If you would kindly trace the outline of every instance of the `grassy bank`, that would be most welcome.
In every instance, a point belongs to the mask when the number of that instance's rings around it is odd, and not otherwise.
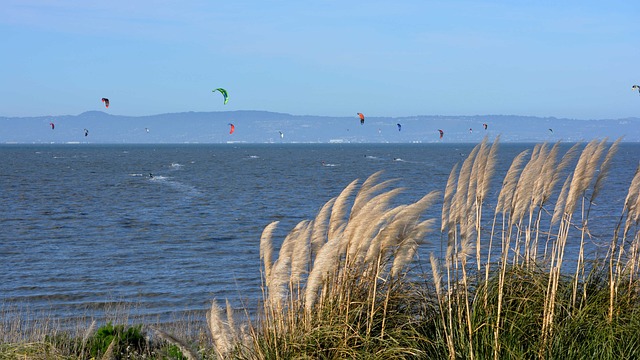
[[[362,182],[356,180],[322,207],[315,218],[302,221],[288,234],[276,252],[273,236],[277,221],[265,227],[260,241],[263,287],[263,299],[253,317],[228,305],[215,299],[198,331],[147,325],[100,324],[78,329],[74,334],[36,326],[20,327],[4,321],[0,358],[127,358],[346,359],[399,358],[414,359],[517,359],[640,358],[640,309],[638,281],[640,174],[637,170],[608,239],[606,256],[588,259],[585,249],[591,238],[589,214],[605,183],[619,142],[593,141],[562,152],[559,145],[540,144],[516,156],[502,180],[497,198],[489,199],[499,142],[479,144],[462,163],[453,168],[441,192],[432,192],[412,203],[397,205],[397,196],[403,191],[377,173]],[[418,259],[417,255],[420,244],[446,242],[445,256]],[[440,208],[438,218],[428,216],[436,205]],[[568,259],[568,244],[577,251]]]

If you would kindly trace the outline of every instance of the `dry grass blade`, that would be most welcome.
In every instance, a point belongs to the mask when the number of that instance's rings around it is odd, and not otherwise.
[[[114,353],[114,349],[117,342],[118,342],[118,338],[117,336],[113,338],[107,349],[101,358],[103,360],[113,360],[117,359]]]
[[[182,353],[183,356],[188,360],[194,360],[199,359],[198,355],[194,352],[186,342],[182,341],[171,335],[159,329],[153,328],[153,331],[162,339],[178,347]]]

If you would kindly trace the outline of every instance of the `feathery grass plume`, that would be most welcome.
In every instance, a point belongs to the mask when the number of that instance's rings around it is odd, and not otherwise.
[[[560,161],[557,165],[554,164],[553,174],[550,181],[548,179],[545,183],[545,186],[543,190],[543,199],[546,203],[556,185],[559,181],[563,175],[564,170],[566,169],[573,160],[577,154],[581,143],[576,143],[563,155]],[[556,143],[551,151],[554,152],[554,150],[559,149],[560,142]],[[554,154],[554,158],[558,155]]]
[[[356,179],[349,184],[340,194],[336,199],[331,212],[329,223],[328,238],[331,239],[336,238],[338,234],[337,230],[343,228],[342,226],[345,222],[346,213],[347,209],[347,202],[350,196],[353,192],[358,184],[359,180]]]
[[[466,197],[469,186],[471,174],[472,173],[474,160],[480,148],[480,145],[476,145],[463,163],[460,170],[455,194],[453,196],[450,211],[449,226],[448,224],[449,231],[455,230],[456,224],[462,224],[462,221],[467,219],[468,210],[466,205],[467,203]],[[465,231],[467,227],[461,226],[461,231]]]
[[[341,235],[342,239],[340,253],[348,255],[346,261],[348,263],[352,261],[357,250],[361,242],[367,241],[358,235],[369,225],[366,219],[376,215],[372,210],[386,205],[392,198],[383,193],[376,195],[377,192],[385,189],[391,181],[387,181],[373,186],[369,177],[365,183],[367,183],[367,187],[366,191],[359,190],[353,204],[360,204],[358,211],[351,210],[351,214],[347,223],[344,231]],[[391,192],[396,194],[400,192],[391,190]],[[385,201],[380,201],[381,198]]]
[[[310,312],[317,301],[318,293],[322,286],[325,279],[337,269],[338,250],[338,246],[340,242],[340,238],[332,238],[322,246],[317,255],[312,268],[309,274],[305,290],[305,301],[304,305],[307,312]]]
[[[284,239],[278,254],[278,258],[273,264],[270,275],[266,280],[266,284],[269,290],[269,299],[276,302],[274,304],[278,303],[286,296],[286,285],[290,279],[290,275],[293,251],[295,245],[298,239],[301,229],[304,228],[307,221],[300,221],[295,227]]]
[[[480,228],[479,218],[481,203],[481,199],[479,195],[480,190],[483,186],[482,182],[484,179],[484,173],[490,149],[487,146],[487,137],[485,137],[479,146],[476,158],[474,160],[466,197],[467,201],[466,206],[467,218],[466,223],[467,229],[464,233],[468,234],[468,237],[471,237],[473,232]]]
[[[481,200],[478,195],[479,193],[478,188],[482,187],[483,176],[489,150],[487,146],[487,139],[486,135],[482,142],[478,145],[479,149],[475,158],[473,164],[466,196],[466,213],[461,219],[460,227],[461,241],[471,241],[471,237],[476,233],[476,240],[479,246],[480,238],[480,226]],[[478,245],[477,252],[477,262],[478,270],[480,270],[480,249]]]
[[[367,273],[366,267],[370,266],[372,259],[376,258],[380,248],[382,239],[382,233],[384,229],[392,223],[397,213],[401,211],[402,206],[394,208],[389,208],[387,198],[392,197],[398,193],[393,190],[383,195],[379,205],[369,211],[370,216],[361,220],[365,226],[361,232],[357,235],[360,239],[356,251],[350,254],[351,261],[344,265],[350,268],[354,273]]]
[[[381,250],[384,251],[390,247],[395,246],[406,236],[406,232],[415,224],[417,223],[420,217],[426,209],[430,207],[434,203],[436,198],[440,193],[436,191],[432,191],[413,204],[401,207],[402,209],[393,219],[391,223],[380,232],[385,237],[382,243]]]
[[[601,158],[606,148],[606,144],[609,138],[604,138],[595,147],[592,155],[588,157],[587,162],[587,173],[581,185],[582,188],[587,189],[592,182],[598,167]]]
[[[503,181],[503,185],[498,197],[498,202],[494,216],[497,217],[498,213],[502,211],[503,217],[503,228],[504,226],[504,219],[507,213],[510,219],[515,218],[515,211],[516,197],[521,179],[524,175],[525,170],[522,164],[529,151],[525,150],[518,154],[514,159]],[[506,276],[511,239],[509,234],[503,235],[501,251],[500,270],[498,273],[498,291],[496,311],[496,316],[494,328],[494,358],[497,359],[500,352],[499,334],[505,317],[502,313],[502,305],[504,298],[504,287]],[[530,158],[535,158],[536,146]],[[510,231],[513,225],[509,223],[506,229]]]
[[[539,169],[533,181],[532,194],[531,200],[529,206],[529,214],[531,215],[534,211],[534,209],[544,204],[545,199],[544,196],[544,189],[545,185],[553,175],[553,170],[555,165],[556,157],[554,151],[558,147],[554,145],[549,151],[547,144],[543,144],[539,153],[537,165]]]
[[[315,259],[315,257],[318,253],[319,249],[327,242],[328,232],[328,223],[331,209],[336,200],[335,196],[323,205],[323,206],[316,216],[313,222],[313,226],[311,238],[311,248],[312,258]]]
[[[200,358],[191,348],[186,342],[182,341],[175,337],[161,330],[156,328],[151,328],[161,339],[174,345],[178,347],[184,357],[188,360],[195,360]]]
[[[222,320],[222,310],[218,305],[214,298],[210,309],[206,314],[208,326],[211,334],[214,347],[216,353],[219,358],[224,358],[227,353],[231,350],[232,346],[230,337],[226,328]]]
[[[438,299],[440,304],[444,303],[443,302],[443,296],[442,285],[442,276],[440,271],[440,267],[438,263],[438,260],[432,251],[430,254],[430,262],[436,293]]]
[[[555,317],[557,297],[557,293],[568,234],[569,225],[578,200],[582,196],[593,179],[599,159],[604,149],[604,141],[598,143],[595,139],[587,144],[579,159],[573,174],[570,187],[568,193],[564,211],[565,217],[564,224],[561,223],[561,229],[551,257],[551,264],[547,295],[545,302],[542,330],[542,340],[543,344],[547,344],[552,334]],[[583,245],[581,240],[581,251]]]
[[[435,222],[435,219],[428,219],[418,224],[413,228],[405,239],[398,246],[391,269],[391,277],[397,277],[400,273],[414,258],[419,246],[424,240],[425,236],[432,231],[433,226]]]
[[[466,263],[466,259],[468,259],[473,253],[475,249],[474,244],[472,237],[468,236],[470,237],[465,237],[461,239],[459,249],[456,251],[457,255],[457,261],[463,262]]]
[[[625,199],[623,211],[619,221],[616,225],[608,252],[609,261],[608,268],[609,305],[608,316],[609,323],[613,322],[615,304],[622,270],[621,259],[625,251],[624,246],[627,233],[633,224],[637,224],[638,208],[640,205],[640,165],[636,169]],[[624,220],[624,228],[621,235],[620,229]],[[637,233],[634,242],[638,242]]]
[[[499,138],[499,135],[494,141],[487,153],[483,157],[483,164],[480,172],[478,175],[478,183],[475,198],[476,196],[475,217],[475,228],[473,229],[476,233],[476,262],[478,271],[481,271],[481,235],[483,211],[483,207],[487,193],[488,193],[495,168]]]
[[[530,250],[532,237],[531,234],[534,210],[537,202],[539,201],[541,189],[536,187],[536,183],[539,183],[540,173],[548,152],[546,144],[535,146],[530,160],[524,167],[515,190],[512,207],[513,209],[509,219],[509,229],[515,229],[514,245],[513,246],[514,265],[518,265],[520,257],[525,265],[530,263],[532,254]],[[524,225],[526,213],[528,213],[528,225]]]
[[[401,188],[396,188],[375,196],[362,207],[362,215],[350,222],[357,222],[358,224],[349,231],[349,235],[354,239],[349,251],[347,259],[349,262],[346,266],[351,266],[361,264],[364,258],[366,250],[370,247],[371,242],[380,229],[386,225],[386,221],[381,221],[380,214],[384,213],[390,206],[390,202],[399,194],[404,190]]]
[[[497,159],[497,152],[499,148],[499,144],[500,136],[498,135],[491,146],[488,154],[485,159],[485,163],[482,174],[482,178],[478,186],[478,194],[481,199],[485,199],[488,192],[491,184],[491,180],[495,172],[495,167]]]
[[[298,232],[298,235],[292,250],[291,271],[290,281],[294,284],[299,282],[303,273],[307,271],[307,266],[310,261],[309,257],[311,228],[311,221],[306,220],[301,222],[301,226]]]
[[[285,254],[281,253],[278,259],[275,263],[273,267],[271,276],[267,283],[268,289],[268,300],[269,306],[276,308],[280,308],[287,295],[287,285],[290,279],[290,271],[292,259],[291,253]]]
[[[515,157],[510,166],[503,180],[502,187],[498,197],[498,201],[496,207],[495,214],[501,212],[508,213],[512,212],[511,206],[513,202],[513,198],[517,183],[518,183],[518,179],[522,170],[522,163],[524,162],[524,158],[529,154],[529,150],[524,150]]]
[[[620,143],[623,138],[618,138],[610,147],[605,158],[600,167],[600,170],[596,179],[591,197],[590,202],[593,202],[597,197],[601,191],[605,180],[608,175],[611,165],[612,160],[617,152]]]
[[[469,178],[469,183],[467,189],[466,200],[467,198],[466,207],[468,214],[477,200],[477,191],[478,183],[484,178],[479,174],[483,174],[484,165],[486,165],[486,157],[488,156],[487,141],[487,137],[485,137],[481,143],[477,145],[478,150],[472,164],[471,168],[471,172]]]
[[[365,249],[366,253],[364,257],[364,264],[367,266],[372,266],[380,256],[383,248],[383,243],[387,244],[390,242],[389,237],[393,230],[388,228],[395,222],[399,214],[409,205],[401,205],[391,209],[389,209],[380,215],[380,221],[384,224],[375,236],[371,241],[369,247]]]
[[[383,209],[389,206],[389,204],[400,192],[404,191],[404,188],[398,188],[387,191],[385,189],[389,184],[396,180],[389,180],[371,187],[365,192],[359,191],[356,197],[355,201],[361,205],[357,213],[352,210],[348,225],[345,229],[344,236],[350,247],[349,251],[352,256],[354,249],[358,248],[360,243],[365,240],[358,236],[360,232],[364,231],[369,225],[366,220],[376,216],[376,210]],[[381,189],[386,191],[377,194]]]
[[[468,211],[466,198],[473,166],[474,160],[479,150],[480,146],[476,145],[464,161],[459,172],[456,187],[449,206],[449,210],[446,228],[448,230],[447,234],[446,265],[448,269],[455,255],[454,253],[457,249],[457,242],[459,238],[466,236],[467,226],[468,221],[467,216]]]
[[[352,209],[348,222],[345,225],[344,230],[341,234],[341,239],[339,253],[340,256],[347,255],[345,266],[349,266],[354,259],[354,249],[360,248],[362,242],[368,241],[358,234],[363,231],[363,227],[367,227],[366,218],[376,214],[369,211],[361,211],[371,206],[378,206],[379,209],[390,201],[393,197],[384,196],[385,193],[381,194],[386,201],[379,203],[372,201],[371,197],[376,192],[387,187],[391,181],[386,181],[374,186],[368,185],[368,191],[359,191],[354,201],[363,204],[360,209],[355,215]],[[390,191],[395,195],[400,191]],[[381,197],[374,197],[378,201]],[[362,198],[368,199],[365,203]]]
[[[287,294],[287,288],[286,284],[290,281],[292,269],[292,258],[295,246],[299,239],[301,231],[306,227],[308,222],[306,219],[297,224],[293,230],[286,236],[282,244],[278,255],[278,259],[274,262],[269,278],[267,278],[266,283],[268,289],[269,301],[270,305],[278,307],[281,305]]]
[[[264,264],[265,274],[265,278],[269,279],[271,275],[271,270],[273,265],[272,260],[273,251],[272,236],[273,232],[279,223],[279,221],[274,221],[266,226],[263,231],[261,236],[260,243],[260,259],[262,259]]]
[[[231,339],[237,339],[236,327],[235,323],[234,312],[233,308],[229,300],[225,298],[226,306],[226,310],[227,322],[229,333]]]
[[[625,199],[625,208],[627,212],[627,219],[623,233],[626,234],[628,230],[631,226],[634,220],[638,213],[638,207],[637,202],[640,197],[640,166],[638,166],[635,173],[630,185],[627,195]]]
[[[576,272],[573,280],[572,305],[577,301],[577,294],[579,282],[579,276],[582,276],[584,282],[584,242],[585,234],[588,233],[588,222],[589,216],[592,206],[600,191],[603,183],[603,180],[607,175],[613,157],[617,150],[618,145],[621,139],[619,139],[611,145],[604,160],[600,166],[600,170],[593,186],[593,189],[586,212],[583,216],[581,230],[581,235],[578,259],[576,268]],[[594,151],[593,155],[589,158],[587,167],[590,172],[581,186],[586,187],[591,183],[598,162],[604,151],[606,139],[606,137],[597,147]],[[587,295],[586,288],[583,292],[583,301],[585,301]]]
[[[636,202],[634,206],[633,205],[632,210],[630,213],[634,225],[638,225],[638,224],[640,217],[640,211],[638,211],[640,208],[640,196],[636,196]]]
[[[584,148],[579,158],[573,174],[569,192],[568,194],[564,211],[568,214],[573,214],[578,200],[586,188],[582,186],[586,181],[588,171],[587,167],[589,163],[589,159],[595,151],[597,140],[592,140]]]
[[[357,216],[360,212],[363,206],[373,197],[375,193],[380,191],[388,187],[392,183],[397,181],[397,179],[393,179],[382,182],[378,182],[379,178],[385,172],[381,170],[368,177],[360,187],[353,204],[351,209],[351,213],[350,217]]]
[[[556,142],[548,151],[545,143],[540,152],[540,170],[534,181],[534,187],[531,200],[528,211],[528,225],[524,226],[525,244],[525,262],[528,266],[537,259],[539,247],[538,244],[541,233],[540,227],[543,214],[543,207],[546,205],[559,178],[557,175],[559,171],[557,164],[557,160],[560,142]]]
[[[522,171],[516,187],[512,201],[513,201],[512,207],[513,211],[511,215],[512,221],[514,224],[521,220],[526,210],[528,209],[534,195],[533,193],[535,181],[540,173],[540,169],[542,164],[541,155],[545,150],[544,145],[537,144],[534,148],[530,159],[524,167]]]
[[[572,177],[568,176],[565,181],[562,188],[555,205],[553,214],[550,226],[558,223],[563,214],[567,197],[568,196],[568,192],[571,182]]]
[[[449,175],[446,186],[444,195],[443,204],[442,216],[441,223],[441,232],[445,231],[447,227],[450,210],[452,199],[456,189],[457,185],[456,181],[458,164],[456,163],[452,169]]]
[[[401,240],[394,255],[390,273],[390,277],[394,278],[398,277],[407,264],[409,264],[413,259],[416,253],[419,244],[416,240],[409,236]]]
[[[558,156],[560,148],[560,142],[556,142],[547,153],[546,159],[542,166],[541,175],[538,180],[537,188],[540,193],[539,196],[539,204],[546,204],[559,178],[556,174],[558,173]]]

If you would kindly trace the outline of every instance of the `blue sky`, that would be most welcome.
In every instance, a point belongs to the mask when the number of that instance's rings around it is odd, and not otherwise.
[[[188,111],[263,110],[305,115],[354,116],[357,111],[373,116],[508,114],[592,119],[640,116],[640,94],[632,92],[631,86],[640,82],[640,38],[637,27],[640,1],[433,1],[429,0],[369,1],[263,1],[243,0],[221,1],[84,1],[4,0],[0,6],[0,116],[74,115],[89,110],[104,110],[100,99],[107,96],[112,101],[108,113],[123,115],[144,115]],[[223,106],[220,94],[210,92],[219,86],[228,89],[231,101]]]

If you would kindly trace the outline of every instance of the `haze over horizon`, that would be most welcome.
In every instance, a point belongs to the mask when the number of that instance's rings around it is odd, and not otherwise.
[[[80,114],[88,110],[102,110],[114,115],[141,116],[169,113],[219,111],[249,109],[303,115],[330,116],[355,116],[356,112],[383,117],[496,114],[579,119],[621,119],[640,115],[640,94],[631,90],[631,86],[640,82],[637,63],[640,51],[634,26],[640,7],[640,2],[609,4],[596,1],[535,2],[402,0],[397,2],[363,1],[264,2],[253,0],[226,2],[115,1],[92,3],[76,0],[55,3],[43,0],[6,0],[0,13],[0,31],[9,35],[0,39],[4,55],[0,60],[0,116],[15,117]],[[219,86],[229,90],[229,103],[223,106],[220,94],[211,91]],[[112,100],[109,109],[104,108],[101,97]]]
[[[446,143],[479,142],[486,136],[490,139],[500,137],[503,142],[564,142],[588,141],[594,139],[608,139],[612,141],[619,138],[626,142],[640,142],[640,118],[630,118],[610,120],[582,120],[541,117],[498,115],[488,116],[444,116],[430,115],[399,117],[386,117],[366,116],[364,125],[356,116],[309,116],[275,112],[234,110],[228,111],[166,113],[148,116],[133,116],[113,115],[103,111],[90,111],[75,115],[16,118],[0,117],[0,143],[148,143],[363,143]],[[446,136],[438,137],[441,129]],[[235,131],[229,132],[232,123]]]

